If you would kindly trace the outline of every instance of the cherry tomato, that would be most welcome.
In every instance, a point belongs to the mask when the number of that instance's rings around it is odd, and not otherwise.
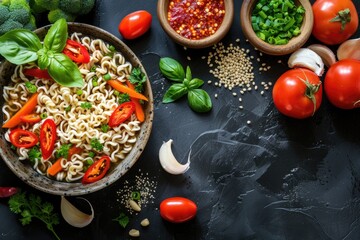
[[[37,123],[41,121],[41,118],[39,114],[32,113],[34,114],[29,114],[21,116],[20,118],[22,122],[29,123]]]
[[[35,146],[38,142],[39,140],[37,136],[32,132],[18,128],[11,130],[11,131],[9,135],[10,141],[14,146],[20,148],[20,147],[25,148],[29,148]]]
[[[55,122],[51,119],[46,119],[42,124],[40,130],[40,146],[43,159],[46,160],[50,158],[53,152],[55,143],[57,136],[56,130],[56,126]]]
[[[144,10],[138,10],[140,11],[133,12],[124,17],[121,21],[118,26],[118,29],[120,33],[124,38],[129,40],[134,39],[139,37],[149,30],[150,26],[151,26],[152,16],[150,13]]]
[[[195,217],[195,216],[197,212],[197,208],[196,204],[192,201],[186,198],[182,197],[172,197],[166,199],[161,202],[160,207],[160,214],[162,218],[168,221],[175,223],[181,223],[189,220]]]
[[[115,127],[119,125],[128,119],[134,111],[135,109],[135,104],[132,102],[124,102],[114,110],[114,111],[110,117],[108,125],[111,127]]]
[[[29,76],[35,77],[41,79],[52,79],[47,70],[45,69],[43,70],[39,68],[32,68],[30,69],[24,69],[24,72],[23,70],[24,75]]]
[[[312,7],[314,15],[314,23],[312,32],[315,37],[322,42],[326,44],[332,45],[339,44],[343,42],[352,36],[356,31],[358,27],[358,14],[356,8],[351,0],[316,0]]]
[[[90,61],[90,55],[86,47],[79,43],[75,41],[68,39],[66,43],[66,45],[63,51],[64,55],[65,54],[76,63],[89,63]]]
[[[346,109],[360,108],[360,61],[352,59],[345,59],[339,61],[332,65],[328,70],[325,76],[324,83],[324,87],[325,93],[330,102],[335,106],[339,108]]]
[[[0,187],[0,198],[10,197],[11,196],[17,193],[18,191],[18,189],[14,187]]]
[[[82,183],[85,184],[92,183],[97,181],[104,177],[105,173],[106,174],[110,167],[111,163],[110,157],[106,156],[103,156],[97,161],[91,165],[85,173],[82,179]]]
[[[280,76],[277,80],[274,85],[272,94],[274,103],[277,109],[283,114],[287,116],[295,118],[300,119],[306,118],[312,116],[317,111],[321,104],[322,98],[322,86],[321,82],[319,78],[314,72],[307,69],[301,68],[296,69],[292,69],[286,72]]]

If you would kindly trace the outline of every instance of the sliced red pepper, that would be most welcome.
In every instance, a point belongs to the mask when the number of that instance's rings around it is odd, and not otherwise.
[[[38,143],[39,139],[38,138],[34,133],[23,129],[18,128],[11,130],[11,131],[9,135],[10,141],[15,147],[21,148],[29,148],[34,146]]]
[[[29,123],[37,123],[41,121],[41,118],[39,114],[33,113],[34,114],[29,114],[21,116],[20,119],[22,122]]]
[[[119,125],[128,119],[134,111],[135,109],[135,104],[132,102],[124,102],[114,110],[115,111],[111,114],[108,125],[111,127],[115,127]]]
[[[68,39],[66,43],[66,45],[63,51],[64,54],[66,55],[75,62],[78,63],[89,63],[90,61],[90,55],[86,47],[75,41]]]
[[[51,119],[46,119],[42,124],[40,130],[40,146],[43,159],[45,160],[49,159],[53,152],[55,143],[57,136],[56,130],[56,126],[55,122]]]
[[[74,146],[70,148],[68,154],[67,160],[71,160],[71,157],[75,154],[80,154],[82,151],[83,150],[79,147]]]
[[[14,187],[0,187],[0,198],[3,198],[10,197],[18,192],[18,189]]]
[[[103,178],[109,169],[111,164],[110,157],[108,156],[103,156],[97,161],[91,165],[85,173],[82,179],[82,183],[85,184],[87,184],[95,182]]]
[[[25,74],[23,75],[35,77],[41,79],[52,79],[47,70],[45,68],[44,70],[39,68],[33,68],[29,69],[24,69],[23,73]]]

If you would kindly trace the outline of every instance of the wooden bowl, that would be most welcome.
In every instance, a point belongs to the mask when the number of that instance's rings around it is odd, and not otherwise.
[[[225,6],[225,15],[222,24],[214,34],[205,38],[198,40],[192,40],[182,36],[175,31],[170,25],[167,18],[168,14],[168,7],[171,0],[158,0],[157,9],[157,15],[161,25],[164,30],[172,40],[181,45],[190,48],[196,49],[205,48],[213,45],[220,41],[227,33],[229,30],[233,21],[234,13],[234,7],[233,0],[224,0]]]
[[[300,3],[305,9],[305,13],[303,21],[301,28],[301,33],[297,36],[292,38],[287,44],[283,45],[276,45],[270,44],[262,40],[257,36],[252,27],[251,21],[251,17],[252,11],[258,0],[244,0],[242,4],[240,14],[240,18],[242,30],[245,36],[249,41],[252,45],[262,52],[271,55],[284,55],[289,54],[295,51],[304,45],[311,35],[312,30],[313,26],[313,13],[311,3],[307,0],[294,0],[295,4],[299,5]]]

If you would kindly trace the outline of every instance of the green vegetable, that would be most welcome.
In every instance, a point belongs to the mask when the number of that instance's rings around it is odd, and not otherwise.
[[[31,148],[28,153],[28,157],[31,163],[34,164],[36,160],[42,159],[41,158],[41,152],[38,146],[35,146]]]
[[[79,96],[83,94],[83,90],[82,89],[78,89],[76,92],[77,96],[78,94]]]
[[[143,92],[144,87],[144,83],[145,85],[147,79],[145,75],[141,70],[139,67],[136,67],[132,69],[129,80],[135,87],[135,90],[140,93]]]
[[[278,45],[283,45],[288,43],[290,39],[300,34],[300,28],[304,17],[305,9],[301,6],[296,6],[293,0],[259,0],[254,9],[253,10],[251,20],[253,28],[257,36],[261,39],[271,44]]]
[[[131,193],[131,199],[136,200],[140,200],[141,196],[140,192],[136,191],[135,191]]]
[[[69,151],[72,145],[73,144],[64,144],[60,146],[60,147],[55,153],[56,158],[58,158],[62,157],[67,159],[69,154]]]
[[[99,139],[95,138],[92,138],[90,144],[93,149],[98,151],[102,151],[104,146],[100,143]]]
[[[35,30],[36,28],[35,17],[31,13],[30,6],[26,0],[9,0],[0,2],[0,36],[12,30],[17,29],[22,29]]]
[[[119,93],[118,98],[118,100],[119,104],[130,101],[130,97],[129,94],[125,93]]]
[[[92,105],[90,102],[83,102],[85,103],[81,103],[80,106],[81,108],[86,109],[91,109]]]
[[[61,52],[66,44],[67,37],[67,24],[65,19],[60,19],[50,27],[50,28],[44,39],[44,44],[42,45],[38,36],[34,33],[28,30],[22,29],[13,30],[6,33],[0,37],[0,54],[7,59],[11,63],[19,65],[31,62],[36,62],[41,69],[47,69],[51,77],[59,84],[68,87],[82,87],[84,83],[82,76],[78,67],[73,61]]]
[[[127,224],[128,226],[129,221],[129,217],[124,214],[125,213],[120,213],[120,215],[116,218],[112,220],[115,221],[119,223],[123,228],[126,228]]]
[[[32,93],[36,93],[37,91],[37,87],[33,84],[31,82],[27,81],[26,83],[25,81],[25,85],[29,92]]]
[[[160,70],[164,76],[178,83],[173,83],[165,93],[162,102],[165,103],[170,103],[175,101],[187,94],[188,103],[191,109],[195,111],[201,113],[210,111],[212,108],[212,104],[211,99],[207,92],[198,88],[203,85],[204,81],[198,78],[192,78],[191,68],[188,65],[185,72],[182,66],[176,60],[169,58],[161,58],[159,64]]]
[[[107,74],[103,76],[104,80],[109,81],[107,80],[111,80],[111,76],[108,72]]]
[[[33,194],[27,196],[25,192],[19,192],[12,196],[11,196],[8,202],[10,210],[13,212],[21,215],[20,222],[21,220],[22,225],[26,225],[30,223],[34,217],[41,220],[54,235],[56,239],[60,239],[56,233],[53,226],[59,224],[59,218],[57,214],[53,212],[54,208],[52,204],[48,202],[43,202],[41,198]]]
[[[47,117],[47,113],[45,112],[43,113],[41,113],[40,116],[41,119],[46,119]]]
[[[101,125],[101,128],[102,132],[107,133],[109,129],[109,125],[105,124]]]
[[[94,152],[90,152],[88,153],[89,157],[94,158],[95,157],[95,153]],[[90,166],[93,162],[94,161],[91,161],[91,164],[89,164]],[[90,163],[90,162],[89,162],[89,163]]]
[[[66,107],[65,110],[67,112],[69,112],[71,109],[71,105],[70,105]]]

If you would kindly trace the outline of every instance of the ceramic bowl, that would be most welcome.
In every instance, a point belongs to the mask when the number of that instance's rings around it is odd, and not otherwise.
[[[258,38],[253,29],[251,23],[251,17],[252,11],[258,0],[244,0],[241,7],[240,15],[241,27],[243,32],[245,36],[249,41],[252,45],[262,52],[271,55],[284,55],[289,54],[295,51],[305,44],[311,35],[312,30],[313,26],[313,14],[311,4],[308,0],[294,0],[295,4],[299,5],[300,3],[305,9],[305,14],[301,28],[301,33],[297,36],[292,38],[287,44],[283,45],[276,45],[270,44]]]
[[[168,7],[171,0],[158,0],[157,9],[157,15],[161,25],[164,30],[171,39],[177,43],[183,46],[190,48],[196,49],[205,48],[213,45],[220,41],[227,33],[232,25],[234,14],[234,5],[233,0],[224,0],[225,6],[225,15],[222,24],[214,34],[205,38],[198,40],[192,40],[182,36],[175,31],[170,25],[167,18],[168,16]]]
[[[4,135],[7,129],[1,129],[0,134],[0,155],[10,169],[23,181],[33,187],[44,192],[56,195],[63,195],[71,196],[82,195],[97,191],[106,187],[118,180],[122,176],[131,168],[138,159],[143,151],[148,141],[151,132],[153,119],[153,97],[150,83],[148,79],[145,88],[145,94],[149,100],[145,107],[146,120],[142,123],[138,139],[133,148],[126,158],[108,172],[105,177],[98,181],[93,183],[84,185],[80,182],[71,183],[56,181],[39,174],[27,163],[19,160],[17,155],[11,148],[11,144],[5,140]],[[68,31],[70,35],[73,32],[78,32],[93,38],[99,38],[112,45],[134,66],[140,67],[147,77],[146,72],[141,63],[134,53],[121,41],[113,35],[101,29],[90,25],[79,23],[68,23]],[[0,85],[5,86],[9,83],[11,74],[13,73],[15,66],[5,60],[0,67]],[[42,40],[50,26],[46,26],[35,31]],[[4,100],[1,93],[0,105],[3,106]],[[4,117],[2,112],[1,119],[3,123]]]

